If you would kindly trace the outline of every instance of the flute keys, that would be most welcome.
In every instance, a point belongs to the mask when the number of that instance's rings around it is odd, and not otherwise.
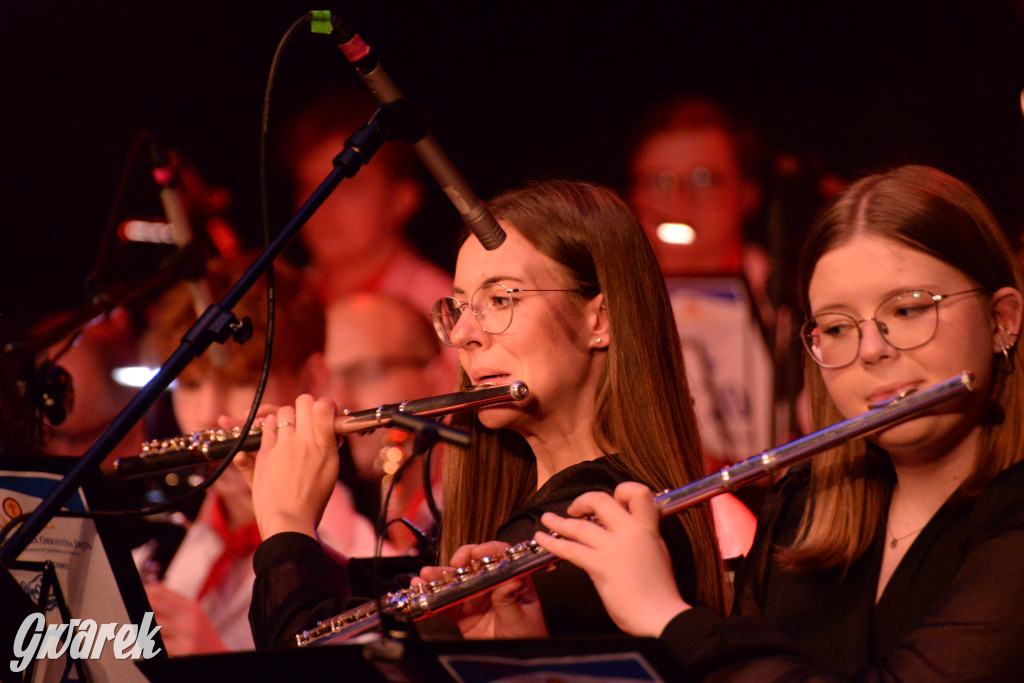
[[[392,611],[397,612],[402,612],[407,609],[411,601],[410,593],[414,592],[418,592],[422,594],[423,590],[421,585],[409,588],[405,591],[400,591],[390,596],[388,604]],[[418,591],[413,591],[414,588],[419,589]]]

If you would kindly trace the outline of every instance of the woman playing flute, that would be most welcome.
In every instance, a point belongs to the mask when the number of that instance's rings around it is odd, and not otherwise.
[[[976,376],[979,391],[819,456],[780,480],[761,519],[755,545],[737,581],[736,616],[726,620],[686,600],[667,579],[670,562],[657,531],[658,514],[648,488],[627,482],[613,494],[587,493],[569,506],[569,515],[595,515],[602,525],[544,514],[543,523],[566,538],[537,534],[540,545],[588,571],[616,624],[636,635],[659,636],[678,656],[690,677],[722,680],[1018,680],[1024,670],[1024,428],[1024,370],[1016,350],[1022,321],[1022,280],[1009,243],[980,197],[964,183],[930,167],[908,166],[868,177],[851,186],[818,217],[801,255],[801,293],[809,316],[802,329],[811,402],[817,429],[867,411],[870,404],[931,386],[968,369]]]
[[[548,181],[505,193],[488,204],[508,236],[500,247],[490,252],[470,235],[459,250],[452,297],[441,298],[432,311],[440,340],[458,350],[462,385],[524,381],[531,390],[526,401],[485,408],[452,421],[475,435],[473,447],[446,453],[440,562],[460,566],[483,547],[463,547],[496,539],[512,544],[532,537],[544,512],[562,512],[585,490],[613,491],[620,482],[636,480],[657,488],[676,487],[702,475],[700,448],[671,310],[654,254],[642,230],[624,203],[607,188],[580,182]],[[291,642],[298,631],[342,611],[349,604],[344,569],[324,555],[311,536],[330,485],[337,476],[332,402],[306,396],[266,417],[263,443],[250,472],[257,519],[264,541],[255,558],[257,576],[251,621],[258,646]],[[541,614],[551,635],[618,633],[584,572],[563,562],[554,570],[536,578],[536,595],[525,582],[513,581],[462,608],[457,615],[466,635],[478,637],[529,635]],[[660,525],[674,562],[674,585],[690,601],[718,613],[724,609],[724,586],[710,508],[702,504]]]

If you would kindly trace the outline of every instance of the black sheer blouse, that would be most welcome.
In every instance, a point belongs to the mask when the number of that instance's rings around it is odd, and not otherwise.
[[[772,549],[792,538],[806,500],[808,477],[806,467],[795,470],[776,486],[762,516],[752,553],[738,577],[735,616],[724,621],[700,608],[678,615],[660,637],[686,665],[691,675],[727,680],[1024,680],[1024,462],[1002,472],[975,498],[953,495],[919,534],[893,574],[877,604],[875,598],[885,536],[883,519],[869,551],[846,571],[832,570],[808,574],[783,569],[772,560]]]
[[[257,648],[294,645],[294,635],[315,626],[316,622],[339,614],[366,600],[351,597],[346,567],[327,555],[316,541],[302,534],[282,533],[265,540],[254,556],[255,581],[249,619]],[[553,568],[533,575],[549,631],[552,636],[583,636],[621,633],[606,612],[587,574],[567,562],[560,562]],[[498,530],[497,539],[513,544],[529,539],[541,526],[538,518],[549,510],[561,514],[578,495],[594,490],[612,493],[615,487],[630,478],[617,466],[615,455],[575,465],[558,472],[524,503]],[[662,521],[662,531],[676,570],[677,583],[685,599],[694,605],[696,593],[693,555],[689,539],[678,517],[672,516]]]

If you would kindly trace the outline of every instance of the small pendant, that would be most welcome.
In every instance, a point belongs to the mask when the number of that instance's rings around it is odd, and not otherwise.
[[[899,540],[894,538],[890,541],[889,546],[891,549],[895,549],[897,545],[898,541]]]

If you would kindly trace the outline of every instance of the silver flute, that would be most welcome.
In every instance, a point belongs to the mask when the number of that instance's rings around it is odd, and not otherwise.
[[[464,391],[383,405],[376,408],[353,412],[346,410],[335,418],[334,431],[337,436],[369,432],[391,424],[397,412],[424,418],[446,415],[454,412],[523,400],[529,396],[529,389],[525,383],[519,381],[503,386],[481,385]],[[242,435],[239,426],[228,430],[209,430],[146,442],[141,445],[141,452],[136,456],[117,459],[114,464],[115,472],[123,478],[175,470],[211,461],[222,460]],[[255,451],[261,446],[262,426],[254,425],[243,439],[240,451]]]
[[[922,391],[909,390],[885,402],[874,404],[869,411],[755,456],[676,489],[664,491],[654,498],[664,517],[777,471],[847,441],[910,418],[936,405],[975,390],[975,381],[971,372],[965,371],[958,376]],[[501,556],[488,557],[444,574],[440,580],[411,586],[318,623],[316,627],[295,635],[298,646],[330,644],[378,628],[382,612],[400,622],[416,621],[464,600],[492,589],[500,584],[555,563],[560,558],[542,549],[531,539],[508,548]]]

